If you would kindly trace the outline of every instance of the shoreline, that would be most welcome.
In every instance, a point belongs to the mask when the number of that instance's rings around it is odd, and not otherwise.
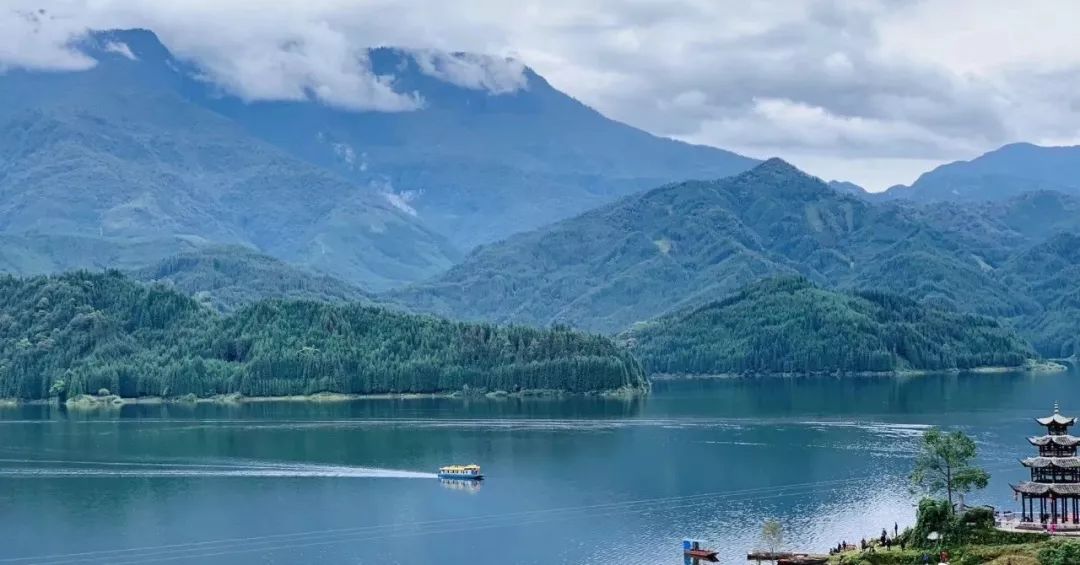
[[[960,369],[925,370],[921,369],[901,369],[890,371],[846,371],[796,372],[770,372],[724,373],[707,374],[701,373],[661,373],[648,375],[651,381],[705,380],[722,379],[759,378],[884,378],[911,377],[935,375],[978,374],[999,374],[1017,372],[1040,374],[1060,373],[1068,370],[1068,366],[1053,360],[1031,361],[1021,366],[990,366]]]
[[[621,398],[628,399],[647,395],[649,388],[625,388],[581,393],[548,389],[532,389],[513,392],[499,391],[465,393],[461,391],[422,393],[384,393],[358,394],[323,392],[306,395],[264,396],[247,396],[237,393],[199,397],[192,395],[177,397],[146,396],[142,397],[121,397],[117,395],[78,395],[67,399],[64,403],[65,408],[78,409],[118,407],[129,405],[189,405],[206,404],[233,405],[282,402],[287,403],[342,403],[363,400],[403,400],[440,399],[482,400],[523,399],[542,400],[575,397]],[[0,398],[0,407],[15,407],[23,405],[56,405],[56,399],[38,399],[25,401],[9,398]]]

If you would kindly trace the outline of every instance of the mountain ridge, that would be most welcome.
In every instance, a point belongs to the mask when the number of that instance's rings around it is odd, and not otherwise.
[[[443,275],[390,295],[416,308],[477,319],[538,324],[565,323],[597,331],[615,332],[633,323],[723,293],[768,276],[801,274],[813,280],[845,287],[860,283],[859,275],[878,258],[927,248],[945,264],[973,260],[960,257],[958,244],[919,220],[917,212],[894,207],[882,208],[857,197],[837,193],[820,180],[775,157],[742,174],[718,180],[674,183],[632,196],[580,216],[477,249]]]
[[[1042,146],[1025,142],[1018,142],[1005,145],[971,159],[943,164],[923,174],[910,186],[897,185],[875,197],[886,199],[908,199],[922,202],[1002,200],[1034,191],[1056,191],[1080,196],[1080,146]]]

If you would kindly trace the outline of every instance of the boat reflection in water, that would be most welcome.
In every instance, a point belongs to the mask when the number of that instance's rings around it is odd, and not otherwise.
[[[480,481],[468,479],[462,479],[440,478],[440,484],[445,488],[453,490],[466,491],[464,492],[475,493],[479,491],[483,483]]]

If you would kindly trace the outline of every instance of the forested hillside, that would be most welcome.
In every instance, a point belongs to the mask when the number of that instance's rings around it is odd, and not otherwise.
[[[332,277],[298,268],[248,248],[237,246],[212,246],[175,255],[130,273],[133,278],[144,282],[165,284],[223,312],[230,312],[240,307],[266,298],[277,298],[331,302],[356,302],[373,305],[377,302],[370,295],[359,288]]]
[[[480,248],[440,277],[390,295],[418,310],[471,319],[538,324],[564,323],[581,328],[616,333],[660,315],[703,304],[761,279],[798,274],[821,286],[836,289],[871,289],[904,296],[933,308],[991,316],[1013,326],[1046,357],[1068,356],[1080,352],[1077,309],[1070,305],[1068,292],[1076,286],[1072,268],[1080,266],[1061,239],[1080,232],[1080,199],[1053,191],[1030,192],[1000,202],[954,203],[884,202],[845,194],[775,158],[743,174],[715,181],[693,181],[660,187],[566,221]]]
[[[1014,321],[1021,331],[1033,344],[1042,355],[1061,358],[1080,355],[1080,236],[1075,233],[1061,233],[1011,258],[1001,269],[1012,286],[1031,297],[1038,304],[1033,312]]]
[[[985,313],[1016,315],[1026,311],[1025,299],[1015,296],[985,269],[963,240],[926,222],[923,211],[913,207],[875,205],[857,197],[841,194],[779,159],[772,159],[746,173],[715,181],[693,181],[660,187],[566,221],[480,248],[436,280],[398,292],[395,297],[417,308],[466,318],[539,324],[562,323],[612,333],[678,308],[700,304],[764,277],[799,274],[826,285],[885,289]]]
[[[18,70],[0,73],[0,239],[0,268],[15,274],[38,274],[71,269],[136,268],[178,252],[209,243],[245,245],[281,259],[378,289],[400,285],[441,272],[461,256],[452,244],[378,191],[295,157],[251,135],[226,118],[186,98],[186,89],[198,81],[147,32],[129,34],[134,60],[91,42],[87,48],[99,61],[92,69],[75,72],[37,72]]]
[[[640,359],[650,373],[698,374],[742,373],[883,372],[910,369],[934,370],[965,369],[987,366],[1019,366],[1034,355],[1024,341],[998,322],[987,318],[932,309],[900,296],[882,292],[836,292],[820,288],[801,278],[781,278],[758,282],[722,300],[662,317],[627,331],[620,338]]]
[[[562,329],[547,330],[462,323],[352,304],[338,305],[293,301],[262,301],[223,317],[173,289],[138,284],[115,272],[102,274],[76,273],[53,277],[0,278],[0,398],[40,399],[62,392],[67,395],[95,392],[103,388],[125,397],[194,395],[204,396],[237,392],[246,395],[289,395],[322,392],[363,393],[456,391],[465,388],[494,390],[551,389],[582,392],[644,386],[641,365],[609,339]]]

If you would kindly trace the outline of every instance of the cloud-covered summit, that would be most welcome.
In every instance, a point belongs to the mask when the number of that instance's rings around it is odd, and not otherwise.
[[[364,52],[372,46],[397,46],[413,50],[425,72],[459,86],[501,93],[523,86],[523,64],[533,68],[554,86],[609,116],[654,133],[761,156],[778,154],[825,178],[848,178],[873,189],[908,181],[938,162],[967,158],[1016,140],[1053,145],[1080,143],[1080,51],[1073,49],[1080,4],[1056,0],[1026,6],[1005,0],[940,2],[797,0],[763,3],[728,0],[588,0],[503,1],[258,0],[8,0],[0,11],[0,67],[79,69],[94,63],[71,45],[86,29],[152,28],[181,59],[193,62],[224,89],[249,100],[314,98],[342,108],[402,111],[424,104],[390,77],[373,72]],[[461,52],[490,55],[485,57],[447,55]]]
[[[282,28],[280,34],[257,35],[250,32],[216,35],[212,33],[186,36],[186,28],[164,25],[170,48],[197,70],[198,77],[245,101],[290,101],[313,100],[346,110],[393,112],[421,109],[425,102],[419,93],[398,89],[395,73],[378,73],[373,70],[367,45],[322,21]],[[52,71],[82,71],[93,67],[101,53],[115,54],[136,62],[139,58],[126,42],[110,37],[117,32],[97,31],[95,22],[108,23],[108,17],[82,19],[45,9],[24,10],[0,8],[0,30],[6,39],[0,39],[0,71],[10,68]],[[512,58],[470,53],[450,52],[432,48],[406,49],[424,74],[463,88],[499,95],[512,93],[527,86],[524,64]]]

